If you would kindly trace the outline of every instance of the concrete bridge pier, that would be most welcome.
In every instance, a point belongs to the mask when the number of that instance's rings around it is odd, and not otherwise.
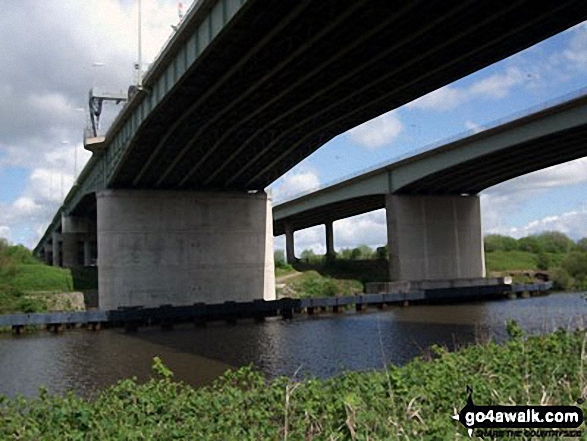
[[[52,266],[61,266],[61,242],[62,238],[61,234],[57,232],[53,232],[51,238],[52,236]]]
[[[294,240],[294,230],[290,223],[285,225],[286,247],[286,260],[288,264],[294,264],[297,260],[295,255]]]
[[[325,223],[326,241],[326,260],[333,260],[335,257],[334,242],[333,225],[333,221],[329,221]]]
[[[96,242],[96,228],[95,221],[89,218],[76,216],[71,216],[62,215],[62,247],[63,259],[62,264],[64,267],[71,268],[91,265],[92,261],[92,241]]]
[[[97,208],[99,301],[101,310],[132,306],[157,307],[164,304],[177,305],[190,305],[195,302],[220,303],[227,301],[274,300],[275,294],[271,201],[264,192],[255,193],[139,190],[106,190],[97,194]]]
[[[387,219],[390,281],[401,281],[440,280],[485,277],[485,268],[479,196],[428,196],[386,195],[386,209]]]
[[[43,252],[42,256],[43,260],[46,265],[52,265],[53,261],[52,247],[50,243],[45,243],[45,245],[43,245]]]

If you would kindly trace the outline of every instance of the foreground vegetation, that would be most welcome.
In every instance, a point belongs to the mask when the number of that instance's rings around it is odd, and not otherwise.
[[[53,440],[57,439],[112,440],[116,439],[293,440],[319,440],[468,439],[465,429],[449,417],[465,405],[467,384],[472,387],[476,404],[533,404],[574,405],[584,392],[587,385],[586,331],[570,333],[559,331],[552,334],[525,339],[516,324],[509,324],[510,340],[502,346],[492,343],[476,345],[451,353],[440,347],[433,347],[428,359],[416,359],[403,367],[389,366],[386,370],[371,372],[351,372],[328,380],[283,378],[267,381],[260,373],[249,367],[227,372],[210,386],[198,389],[173,381],[172,374],[157,358],[154,363],[156,377],[144,384],[137,384],[133,379],[123,381],[88,400],[72,395],[54,396],[42,391],[37,399],[0,398],[0,439]]]

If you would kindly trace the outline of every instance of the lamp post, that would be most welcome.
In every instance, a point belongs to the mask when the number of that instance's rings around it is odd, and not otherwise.
[[[74,146],[74,184],[76,184],[78,175],[77,170],[77,143],[75,143]],[[84,114],[84,123],[85,121],[84,130],[84,138],[85,136],[85,130],[88,125],[88,117],[86,111],[87,110],[82,107],[77,107],[79,108],[74,109],[79,112],[83,112]]]
[[[142,85],[142,0],[138,0],[138,61],[135,67],[137,71],[137,76],[136,83],[138,88],[140,89]]]

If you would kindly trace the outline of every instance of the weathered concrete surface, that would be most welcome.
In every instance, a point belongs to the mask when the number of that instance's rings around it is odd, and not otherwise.
[[[52,235],[52,265],[55,266],[59,266],[61,265],[61,261],[60,257],[61,253],[61,242],[62,238],[61,234],[57,232],[53,232]]]
[[[72,268],[91,264],[91,241],[96,241],[96,228],[95,221],[88,218],[73,216],[68,216],[62,215],[62,254],[63,258],[62,265],[67,268]]]
[[[413,196],[387,195],[386,200],[390,270],[390,281],[412,281],[478,278],[485,276],[485,267],[481,226],[480,205],[479,196]]]
[[[218,303],[225,301],[245,301],[262,298],[270,300],[275,298],[271,204],[266,194],[161,191],[139,190],[107,190],[97,194],[99,291],[101,309],[114,309],[121,306],[137,306],[154,307],[165,304],[186,305],[197,302]]]
[[[286,260],[288,264],[292,264],[296,262],[295,251],[294,235],[294,231],[292,227],[288,224],[285,228],[286,242]]]

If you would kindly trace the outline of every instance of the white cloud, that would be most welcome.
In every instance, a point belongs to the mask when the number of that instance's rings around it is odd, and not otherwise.
[[[407,104],[405,107],[424,110],[432,109],[440,111],[450,110],[455,108],[465,101],[465,95],[462,90],[449,86],[445,86],[419,98]]]
[[[2,238],[7,239],[10,243],[11,241],[11,231],[10,227],[4,225],[0,225],[0,238]]]
[[[401,133],[403,126],[395,111],[391,111],[378,117],[364,123],[352,129],[347,132],[352,141],[365,147],[370,150],[374,150],[391,142]]]
[[[569,46],[563,53],[565,58],[573,64],[576,68],[583,69],[587,67],[587,26],[583,23],[575,27]]]
[[[465,122],[465,126],[467,130],[471,130],[474,133],[478,133],[486,129],[485,128],[485,127],[474,122],[468,120]]]
[[[527,76],[522,73],[519,69],[511,67],[507,69],[505,73],[492,75],[476,82],[470,86],[466,92],[470,99],[474,99],[475,97],[500,98],[507,96],[511,88],[522,83],[526,80]]]
[[[272,186],[273,204],[291,198],[304,192],[317,189],[321,184],[316,172],[309,170],[304,171],[296,171],[285,174],[276,184]]]
[[[294,235],[295,252],[297,257],[299,257],[302,251],[306,249],[312,249],[317,254],[325,254],[326,250],[325,243],[325,229],[324,225],[319,225],[307,229],[296,231]]]
[[[540,233],[544,231],[559,231],[564,233],[573,239],[576,240],[587,236],[587,206],[577,210],[566,212],[560,215],[544,217],[545,218],[529,222],[528,224],[521,227],[503,228],[498,232],[518,238]]]
[[[77,109],[86,108],[88,90],[93,87],[125,91],[134,79],[133,65],[137,59],[137,2],[114,0],[64,0],[37,3],[32,7],[15,2],[2,2],[0,18],[0,60],[11,60],[0,65],[0,168],[25,167],[31,171],[14,202],[0,204],[0,235],[8,236],[14,242],[23,242],[28,246],[34,246],[74,182],[76,156],[78,174],[91,154],[81,148],[80,140],[85,123],[85,115]],[[143,23],[142,44],[145,65],[153,60],[172,31],[171,24],[177,24],[177,3],[158,0],[142,0]],[[102,120],[106,123],[112,119],[122,106],[105,106]],[[94,62],[104,63],[104,67],[93,67]],[[187,9],[193,0],[183,1]]]
[[[367,245],[374,249],[381,246],[385,245],[387,241],[387,230],[385,210],[382,209],[349,218],[339,220],[334,223],[334,241],[335,249],[352,248],[362,244]],[[325,243],[325,229],[324,225],[319,225],[307,229],[296,231],[294,235],[295,247],[296,254],[298,257],[303,250],[307,249],[311,249],[317,254],[325,254],[326,250]],[[284,236],[275,238],[274,244],[274,249],[284,249],[285,245]]]
[[[521,176],[517,178],[497,185],[487,190],[486,193],[496,196],[505,195],[511,197],[517,194],[533,194],[542,189],[546,189],[587,182],[587,156],[576,160],[546,168],[538,171]]]
[[[522,73],[520,69],[513,67],[509,67],[504,73],[494,74],[476,81],[468,87],[464,88],[460,88],[452,86],[446,86],[436,90],[407,104],[407,108],[423,110],[428,110],[445,111],[454,109],[460,105],[472,100],[481,98],[490,99],[497,99],[506,97],[512,88],[518,85],[525,83],[529,76]]]
[[[352,217],[340,220],[334,223],[334,237],[335,247],[340,248],[352,248],[364,244],[374,248],[385,245],[387,241],[387,223],[385,210],[382,209]]]
[[[531,200],[546,195],[550,189],[587,183],[587,158],[581,158],[576,160],[554,166],[507,181],[485,190],[481,195],[483,223],[484,234],[492,233],[513,234],[513,230],[508,226],[508,214],[524,209],[526,203]],[[544,223],[543,228],[539,226],[532,226],[533,231],[540,228],[547,229]],[[580,234],[581,228],[577,228],[573,236]],[[569,229],[572,225],[567,222]],[[530,228],[529,225],[521,228]]]

